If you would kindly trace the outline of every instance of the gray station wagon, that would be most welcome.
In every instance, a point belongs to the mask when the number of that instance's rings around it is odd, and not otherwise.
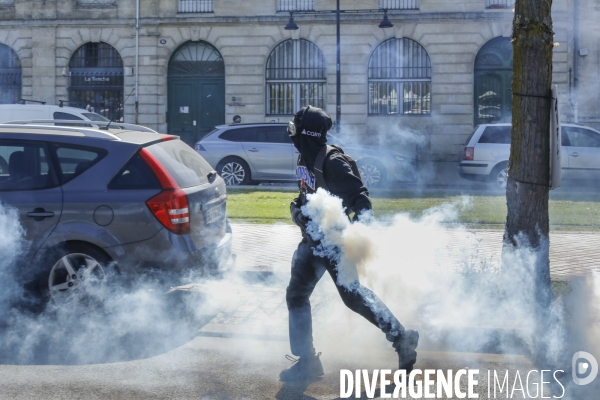
[[[263,181],[274,182],[295,182],[298,153],[287,134],[287,123],[257,123],[255,124],[235,124],[218,126],[195,145],[195,149],[212,165],[228,185],[237,185],[256,184]],[[344,150],[357,161],[363,180],[368,188],[380,187],[396,181],[416,181],[416,158],[405,156],[397,152],[376,147],[347,144],[334,134],[328,133],[328,143],[340,145]]]
[[[231,251],[231,232],[226,217],[226,188],[224,182],[204,159],[176,136],[121,129],[99,129],[80,127],[17,125],[4,125],[0,126],[0,198],[3,205],[17,208],[29,244],[28,251],[22,258],[33,289],[44,298],[60,303],[83,295],[95,277],[105,277],[104,269],[110,264],[122,270],[133,271],[147,267],[176,272],[184,268],[218,269],[226,263]]]

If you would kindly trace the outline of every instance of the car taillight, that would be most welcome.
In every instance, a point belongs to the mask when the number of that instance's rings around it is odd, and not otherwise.
[[[145,202],[156,218],[168,229],[172,232],[178,234],[186,234],[190,232],[190,218],[188,201],[186,193],[180,188],[175,180],[171,175],[150,152],[145,149],[141,149],[140,155],[144,161],[148,164],[158,179],[162,187],[162,191]]]
[[[472,147],[465,147],[464,149],[463,156],[463,160],[471,160],[471,162],[474,158],[474,148]]]
[[[190,232],[190,225],[189,210],[187,196],[181,189],[165,189],[162,192],[146,201],[146,204],[158,220],[169,230],[177,234],[186,234]]]
[[[196,143],[195,146],[195,150],[198,151],[206,151],[206,150],[200,143]]]

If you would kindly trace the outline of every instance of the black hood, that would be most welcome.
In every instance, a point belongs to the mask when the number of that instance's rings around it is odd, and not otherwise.
[[[291,136],[291,140],[300,153],[306,166],[310,171],[314,171],[314,163],[319,151],[327,144],[327,132],[332,126],[332,119],[326,112],[319,108],[310,106],[307,106],[300,109],[295,115],[292,121],[296,127],[296,134]]]

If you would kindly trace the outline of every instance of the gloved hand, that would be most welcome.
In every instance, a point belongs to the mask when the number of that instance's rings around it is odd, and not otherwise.
[[[290,212],[292,220],[295,224],[301,228],[303,232],[304,232],[307,226],[309,219],[308,217],[303,214],[301,208],[297,206],[296,202],[291,202],[290,207]]]
[[[364,209],[359,212],[354,214],[353,219],[352,217],[352,222],[356,222],[358,221],[365,222],[369,221],[374,217],[372,209]]]

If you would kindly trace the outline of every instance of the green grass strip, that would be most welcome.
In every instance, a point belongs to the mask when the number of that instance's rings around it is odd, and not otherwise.
[[[228,188],[228,217],[235,222],[243,222],[264,224],[281,223],[291,224],[289,213],[289,205],[298,192],[285,190],[264,190]],[[422,194],[394,192],[394,193],[378,192],[373,199],[374,214],[378,217],[390,216],[399,213],[407,213],[416,218],[420,217],[424,211],[448,203],[459,202],[463,196],[453,195],[448,196],[441,193],[430,193]],[[556,199],[551,199],[549,205],[551,230],[570,230],[593,231],[600,228],[600,202],[589,200],[579,201]],[[472,204],[459,214],[459,222],[478,228],[497,229],[504,229],[507,211],[505,197],[501,195],[487,195],[485,196],[468,196]]]

